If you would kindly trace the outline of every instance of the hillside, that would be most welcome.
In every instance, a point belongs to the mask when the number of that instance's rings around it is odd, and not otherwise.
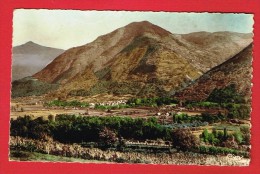
[[[150,33],[159,38],[166,36],[170,34],[168,31],[164,30],[159,27],[145,21],[140,23],[132,23],[126,26],[127,27],[120,28],[106,35],[100,36],[94,41],[88,44],[78,47],[69,49],[63,54],[58,57],[50,64],[41,71],[35,74],[34,77],[44,81],[52,83],[56,82],[61,83],[65,83],[69,81],[77,75],[82,73],[86,68],[91,66],[94,72],[99,70],[117,54],[129,44],[130,44],[133,39],[138,36],[145,33]]]
[[[44,69],[33,75],[34,78],[47,83],[61,84],[59,89],[50,95],[79,96],[92,96],[98,94],[102,94],[123,95],[130,94],[134,96],[157,96],[170,95],[181,89],[183,89],[197,79],[206,72],[224,62],[240,52],[252,42],[252,38],[251,34],[245,34],[225,32],[209,33],[206,32],[183,35],[173,34],[162,28],[146,21],[131,23],[110,33],[99,37],[94,41],[82,46],[69,49],[55,59],[48,65]]]
[[[187,34],[185,34],[181,35],[181,38],[197,47],[197,50],[194,52],[203,53],[198,56],[193,57],[194,61],[190,61],[193,63],[195,67],[200,67],[204,73],[211,69],[212,68],[220,64],[239,53],[241,51],[246,47],[253,41],[252,38],[254,36],[250,33],[244,34],[246,33],[239,33],[224,31],[220,31],[222,32],[216,32],[212,33],[208,32],[198,32]]]
[[[172,90],[178,89],[184,84],[199,77],[200,75],[200,71],[192,66],[184,59],[173,51],[164,46],[163,44],[154,39],[145,36],[141,36],[136,38],[124,49],[118,54],[115,57],[106,67],[95,73],[99,79],[99,83],[95,84],[89,91],[89,95],[99,94],[100,92],[104,92],[117,95],[122,95],[131,94],[137,96],[164,96]]]
[[[12,66],[12,81],[20,79],[24,77],[31,76],[42,69],[55,58],[59,55],[64,52],[64,50],[42,46],[30,41],[22,45],[13,47]]]
[[[232,84],[235,84],[237,92],[241,94],[247,100],[251,101],[251,88],[252,66],[252,44],[251,44],[239,53],[232,58],[228,60],[220,65],[207,72],[188,87],[181,91],[176,94],[175,96],[183,100],[199,101],[207,99],[210,93],[215,89],[222,89]]]

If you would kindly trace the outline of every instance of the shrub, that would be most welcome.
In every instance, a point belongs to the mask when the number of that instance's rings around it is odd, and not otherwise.
[[[240,128],[240,132],[243,134],[250,134],[250,127],[246,126],[241,126]]]
[[[220,144],[218,143],[222,140],[220,138],[219,140],[218,133],[215,129],[215,131],[211,133],[209,133],[207,129],[204,129],[204,130],[200,136],[204,142],[209,143],[213,145],[215,145]]]
[[[235,139],[238,144],[242,143],[243,139],[243,137],[241,133],[242,132],[236,131],[233,135]]]
[[[110,146],[116,143],[118,140],[117,136],[115,132],[105,127],[104,129],[99,132],[99,137],[101,142],[105,144],[105,146]]]
[[[201,136],[204,142],[208,142],[209,134],[207,129],[203,129],[205,130],[203,131]]]
[[[230,136],[229,136],[227,140],[223,142],[222,141],[222,146],[230,148],[238,148],[238,144],[235,140],[234,136],[232,135]]]
[[[250,145],[250,143],[251,135],[249,134],[243,134],[243,143],[246,145]]]
[[[172,134],[173,146],[180,150],[185,151],[195,148],[199,145],[199,141],[196,136],[192,134],[192,132],[188,129],[175,129]]]

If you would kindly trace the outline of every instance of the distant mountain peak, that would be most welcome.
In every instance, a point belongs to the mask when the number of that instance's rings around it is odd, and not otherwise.
[[[12,80],[16,80],[27,76],[30,76],[43,68],[55,58],[64,52],[64,51],[65,50],[48,47],[43,46],[30,41],[27,42],[21,45],[13,47],[12,54],[13,52],[12,63],[13,61],[12,74]]]
[[[14,46],[14,48],[25,47],[47,47],[42,45],[41,45],[32,41],[27,41],[29,42],[26,42],[20,45]]]
[[[141,21],[139,22],[134,22],[127,24],[130,25],[136,25],[134,26],[139,25],[143,26],[146,25],[156,25],[148,21]]]
[[[33,42],[33,41],[29,41],[24,44],[37,44]]]

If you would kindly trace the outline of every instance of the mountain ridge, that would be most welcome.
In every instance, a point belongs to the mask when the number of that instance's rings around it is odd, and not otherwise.
[[[78,95],[89,96],[104,93],[116,95],[123,95],[130,94],[134,96],[149,96],[170,95],[181,89],[186,87],[205,73],[229,59],[240,52],[252,42],[251,35],[228,32],[217,32],[212,34],[205,32],[203,37],[197,37],[198,33],[186,35],[173,34],[166,30],[147,21],[131,23],[123,27],[117,29],[107,34],[100,36],[92,42],[78,47],[71,48],[56,58],[42,70],[33,75],[34,78],[47,83],[61,84],[59,89],[53,93],[70,96]],[[196,42],[206,42],[206,45],[200,45]]]
[[[182,100],[198,101],[202,101],[207,99],[207,98],[214,89],[223,89],[229,85],[234,84],[238,93],[242,95],[246,101],[251,101],[251,88],[252,64],[252,48],[253,46],[252,43],[236,55],[228,60],[217,66],[213,68],[199,78],[193,83],[183,90],[178,92],[175,96]]]

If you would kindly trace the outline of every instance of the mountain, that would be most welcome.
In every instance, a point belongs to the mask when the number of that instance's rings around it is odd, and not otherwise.
[[[210,94],[214,89],[222,89],[232,84],[235,84],[237,92],[243,96],[247,101],[251,101],[251,88],[252,66],[252,43],[249,46],[233,57],[225,62],[215,67],[203,75],[193,83],[182,91],[178,92],[175,96],[182,100],[199,101],[205,100]]]
[[[50,64],[41,71],[34,75],[34,77],[47,82],[54,83],[65,83],[70,80],[77,75],[84,71],[87,67],[91,67],[93,70],[95,72],[103,68],[103,66],[118,54],[122,50],[128,45],[129,45],[134,38],[143,34],[148,33],[156,37],[161,38],[166,36],[171,33],[163,29],[148,22],[144,21],[139,23],[132,23],[126,26],[127,27],[120,28],[108,34],[99,37],[94,41],[88,44],[78,47],[69,49],[63,54],[58,57]]]
[[[192,62],[196,64],[193,66],[200,67],[205,72],[229,59],[237,54],[241,51],[252,42],[252,37],[253,37],[252,33],[239,33],[224,31],[220,31],[222,32],[216,32],[212,33],[208,32],[198,32],[187,34],[185,34],[181,35],[182,38],[190,43],[191,43],[197,46],[197,50],[194,52],[199,52],[203,51],[204,52],[202,57]]]
[[[37,79],[46,83],[56,84],[60,84],[60,88],[51,95],[90,96],[101,94],[124,95],[129,94],[133,96],[143,96],[141,97],[170,95],[192,83],[206,72],[224,62],[240,52],[252,42],[252,34],[246,34],[226,32],[207,33],[209,32],[194,33],[183,35],[173,34],[166,30],[147,21],[131,23],[110,33],[99,37],[94,41],[82,46],[69,49],[55,59],[42,70],[32,76]]]
[[[12,74],[12,80],[15,80],[20,79],[24,77],[31,76],[42,69],[55,58],[59,55],[64,52],[64,50],[47,47],[42,46],[30,41],[22,45],[13,47],[13,54],[12,59],[13,57]]]

